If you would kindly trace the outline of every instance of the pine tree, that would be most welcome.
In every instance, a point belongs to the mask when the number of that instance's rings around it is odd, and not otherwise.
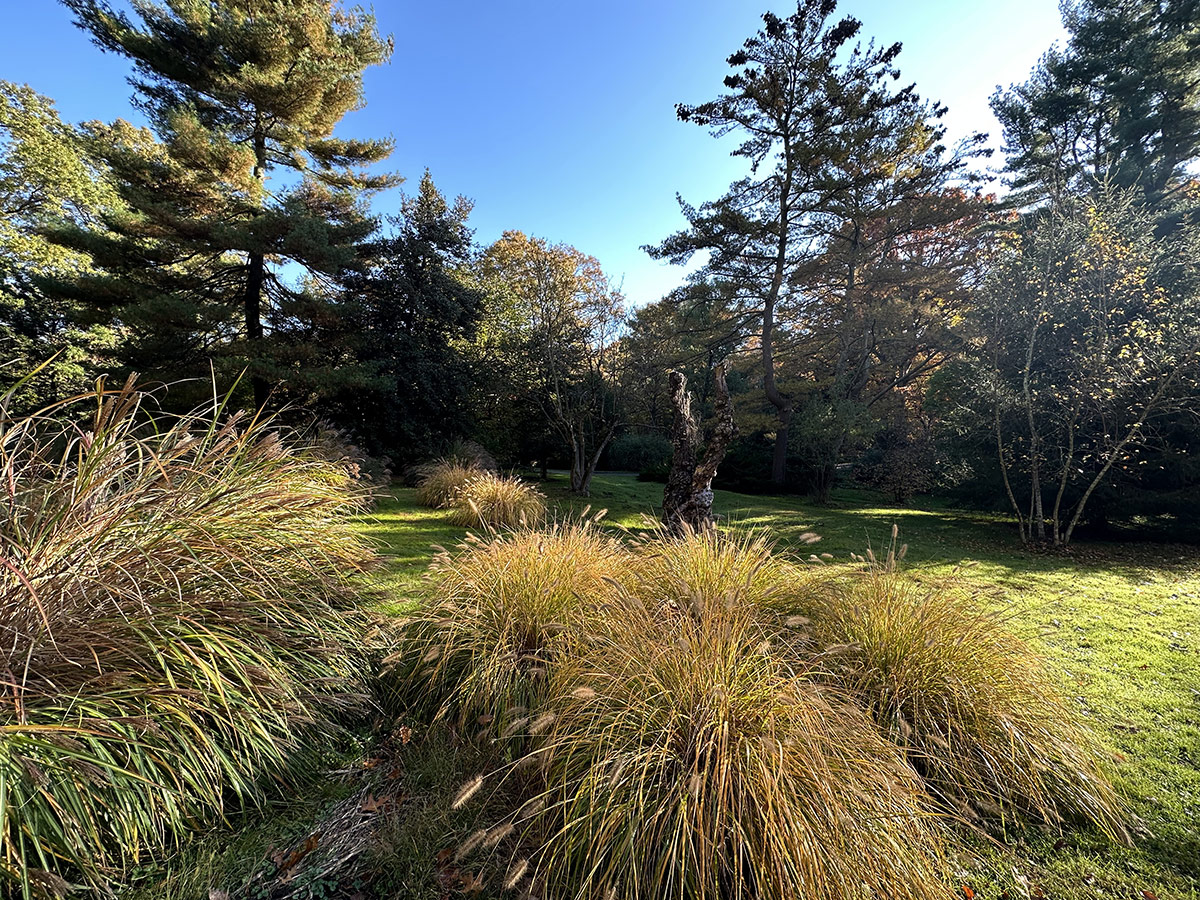
[[[61,288],[79,298],[96,300],[128,328],[132,339],[124,354],[127,365],[174,377],[204,372],[211,360],[227,378],[247,368],[258,407],[266,404],[271,385],[287,378],[289,372],[272,353],[270,322],[283,309],[294,311],[320,302],[320,293],[307,297],[298,271],[317,281],[338,278],[357,263],[355,248],[375,227],[364,206],[365,195],[395,183],[393,176],[371,174],[368,168],[390,154],[391,141],[341,139],[332,134],[344,114],[363,105],[363,70],[388,59],[393,45],[378,36],[373,16],[321,0],[134,0],[136,21],[98,0],[63,0],[101,48],[127,56],[134,65],[135,103],[147,116],[161,144],[150,149],[122,139],[119,125],[106,154],[130,213],[109,219],[107,231],[59,231],[55,238],[90,253],[104,273]]]
[[[900,45],[850,47],[862,24],[850,16],[834,22],[835,0],[802,0],[787,19],[766,13],[763,28],[727,60],[734,72],[724,79],[728,92],[698,106],[678,105],[678,118],[710,128],[716,137],[735,132],[744,140],[733,153],[749,161],[750,173],[720,198],[697,207],[680,202],[690,226],[647,252],[682,263],[701,250],[710,256],[697,277],[719,283],[732,298],[730,310],[761,357],[764,393],[777,418],[771,481],[783,486],[793,419],[814,377],[792,364],[791,371],[807,384],[785,383],[790,343],[825,328],[823,346],[838,345],[830,385],[822,387],[826,406],[843,405],[862,389],[877,352],[876,311],[870,308],[883,292],[923,297],[946,287],[942,262],[925,263],[919,244],[971,212],[974,196],[950,188],[979,136],[962,153],[947,153],[939,120],[945,108],[923,102],[911,85],[894,89]],[[923,291],[917,283],[932,275],[944,283]]]
[[[389,217],[390,233],[365,247],[366,271],[350,279],[346,286],[346,315],[341,324],[347,331],[335,342],[349,348],[363,381],[328,398],[326,405],[338,423],[348,428],[372,453],[389,456],[394,462],[413,462],[433,455],[447,439],[465,435],[470,421],[470,367],[463,355],[463,345],[470,338],[482,310],[483,294],[471,284],[465,272],[470,260],[473,234],[467,223],[473,204],[462,196],[449,203],[426,170],[416,195],[404,198],[399,215]]]
[[[992,97],[993,110],[1003,127],[1016,202],[1027,205],[1048,197],[1059,199],[1072,190],[1099,191],[1105,186],[1140,189],[1152,206],[1168,205],[1184,181],[1186,166],[1200,156],[1200,2],[1196,0],[1084,0],[1063,6],[1064,22],[1071,36],[1066,48],[1049,50],[1026,82]]]

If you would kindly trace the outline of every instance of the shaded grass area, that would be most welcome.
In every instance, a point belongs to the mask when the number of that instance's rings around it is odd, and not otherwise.
[[[992,900],[1028,898],[1198,898],[1200,888],[1200,549],[1166,544],[1085,543],[1068,555],[1032,553],[1021,547],[1013,527],[1002,518],[925,504],[899,509],[869,492],[841,491],[829,507],[816,507],[801,498],[749,496],[717,491],[715,509],[726,524],[738,529],[762,529],[784,550],[802,559],[826,552],[841,562],[869,547],[886,549],[894,523],[908,548],[907,569],[918,577],[936,578],[966,563],[963,574],[1009,617],[1012,629],[1041,649],[1063,677],[1067,695],[1113,754],[1112,775],[1137,818],[1135,847],[1124,848],[1091,831],[1052,833],[1030,828],[970,839],[946,894]],[[390,806],[367,858],[375,876],[367,887],[332,888],[319,896],[381,898],[455,898],[474,886],[453,858],[455,846],[508,801],[483,789],[470,809],[453,809],[454,796],[479,764],[470,736],[442,728],[427,731],[403,717],[382,727],[412,727],[411,738],[392,750],[402,801]],[[384,612],[401,614],[418,602],[434,546],[454,547],[468,531],[451,523],[450,513],[418,507],[413,489],[395,486],[371,514],[357,519],[358,528],[379,547],[385,563],[371,580],[385,591]],[[138,896],[208,897],[207,890],[245,883],[246,873],[263,868],[264,847],[285,847],[319,826],[324,792],[317,789],[301,811],[289,807],[278,822],[238,822],[238,834],[213,834],[168,866],[172,890]],[[628,476],[598,475],[590,499],[571,497],[561,476],[542,485],[559,516],[607,508],[606,528],[639,532],[661,498],[661,485],[640,483]],[[158,882],[162,871],[154,870],[145,884]],[[190,867],[198,870],[186,879],[177,875]],[[333,786],[335,798],[349,790]]]
[[[1114,754],[1113,775],[1138,820],[1136,846],[1128,850],[1087,832],[1062,837],[1033,830],[1011,831],[999,839],[974,841],[975,858],[961,861],[959,877],[981,897],[1087,897],[1200,896],[1200,550],[1180,544],[1082,543],[1070,554],[1032,553],[1021,547],[1013,526],[1001,517],[928,505],[897,509],[870,492],[841,491],[829,507],[816,507],[801,498],[751,496],[718,491],[714,508],[726,524],[738,529],[765,529],[781,548],[805,559],[814,553],[828,553],[837,559],[889,544],[893,523],[908,546],[908,570],[933,577],[967,563],[964,575],[1011,615],[1012,628],[1041,648],[1063,676],[1069,696]],[[366,534],[380,541],[387,560],[383,582],[404,597],[417,592],[434,544],[450,546],[466,536],[444,514],[415,508],[411,490],[399,488],[362,524]],[[640,531],[661,498],[661,487],[628,477],[598,475],[590,499],[570,497],[564,478],[552,479],[543,487],[560,514],[606,508],[608,528]],[[805,536],[815,532],[822,540],[810,546]]]

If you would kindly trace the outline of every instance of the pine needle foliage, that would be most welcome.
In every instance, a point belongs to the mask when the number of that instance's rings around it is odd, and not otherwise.
[[[926,582],[901,574],[894,550],[884,561],[869,557],[864,571],[824,597],[821,607],[804,606],[813,617],[813,635],[825,651],[839,683],[848,686],[882,729],[905,753],[930,790],[966,820],[1026,817],[1055,827],[1067,821],[1090,822],[1114,839],[1128,841],[1127,814],[1100,764],[1105,752],[1062,695],[1057,679],[1032,649],[1012,633],[1002,614],[989,609],[959,578],[949,577]]]
[[[105,891],[151,851],[169,849],[184,831],[261,798],[264,777],[283,778],[301,738],[332,729],[343,710],[358,702],[362,629],[347,576],[368,564],[374,554],[348,521],[364,500],[347,468],[299,448],[274,422],[227,413],[220,403],[182,417],[148,415],[149,399],[130,382],[19,420],[0,417],[0,629],[4,636],[0,650],[0,890],[5,896],[52,897],[74,882]]]
[[[866,715],[775,644],[774,633],[747,599],[771,586],[762,542],[697,535],[656,544],[648,577],[639,578],[606,613],[601,627],[553,672],[556,720],[535,754],[544,771],[547,787],[539,875],[566,897],[709,898],[846,898],[872,895],[906,899],[940,896],[941,830],[928,812],[920,783]]]

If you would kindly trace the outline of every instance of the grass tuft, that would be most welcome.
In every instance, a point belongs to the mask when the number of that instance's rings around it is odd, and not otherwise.
[[[712,552],[713,570],[704,577],[694,569],[668,590],[666,579],[645,578],[624,603],[611,607],[602,630],[555,670],[558,718],[535,754],[547,781],[546,810],[538,819],[544,844],[537,859],[539,876],[573,897],[740,898],[842,898],[872,895],[914,899],[941,896],[941,830],[926,810],[922,787],[892,746],[882,739],[867,716],[773,647],[772,634],[749,604],[729,601],[745,578],[765,570],[761,544],[700,536],[658,546],[654,567],[664,576],[675,563],[680,571]],[[712,592],[695,589],[702,580]]]
[[[467,542],[454,553],[441,554],[433,563],[431,599],[416,618],[406,625],[407,644],[398,656],[398,663],[409,667],[400,679],[410,693],[414,688],[443,715],[484,718],[493,731],[524,729],[544,695],[550,671],[568,654],[581,633],[589,629],[601,599],[612,595],[612,580],[621,576],[626,563],[620,543],[600,531],[593,519],[574,523],[557,523],[544,530],[524,529]]]
[[[347,467],[306,451],[274,424],[210,408],[180,417],[148,416],[146,396],[129,383],[119,389],[105,389],[19,421],[0,417],[0,627],[4,634],[0,656],[4,701],[0,706],[0,883],[15,895],[53,895],[64,879],[104,889],[152,851],[172,847],[185,829],[221,816],[228,806],[258,801],[264,776],[282,777],[302,737],[333,727],[339,711],[359,700],[356,624],[347,577],[370,561],[374,554],[349,521],[364,499]]]
[[[488,472],[479,472],[466,479],[456,491],[452,504],[451,520],[458,525],[468,527],[501,528],[534,527],[543,523],[547,512],[546,498],[539,490],[515,477],[507,477]]]
[[[1024,816],[1057,827],[1068,821],[1092,823],[1113,838],[1128,842],[1127,814],[1098,762],[1105,754],[1095,738],[1064,700],[1055,678],[1034,651],[1010,631],[1001,615],[988,609],[953,575],[922,583],[898,572],[894,554],[885,561],[869,560],[864,571],[824,597],[824,604],[812,612],[814,637],[827,648],[841,684],[848,685],[884,731],[900,746],[932,791],[966,819]]]
[[[452,506],[461,489],[467,481],[484,471],[470,462],[454,459],[443,459],[420,467],[417,472],[418,477],[416,495],[417,502],[423,506],[435,509],[446,509]]]

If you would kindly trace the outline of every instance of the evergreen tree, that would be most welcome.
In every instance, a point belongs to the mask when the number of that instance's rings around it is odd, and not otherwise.
[[[470,426],[470,366],[462,351],[481,313],[482,295],[463,274],[470,260],[473,233],[467,224],[472,202],[462,197],[448,203],[426,170],[416,195],[404,198],[399,215],[391,218],[392,233],[365,248],[366,271],[347,282],[345,331],[334,343],[348,348],[363,380],[328,398],[327,406],[335,420],[360,438],[370,452],[400,461],[418,461],[436,452],[447,439],[464,435]]]
[[[849,17],[833,22],[836,0],[803,0],[786,20],[767,12],[763,28],[727,60],[735,71],[724,80],[729,92],[699,106],[678,105],[678,118],[710,127],[716,136],[737,132],[745,140],[733,153],[748,160],[751,172],[719,199],[694,207],[680,202],[690,227],[647,251],[656,257],[683,263],[700,250],[710,258],[698,277],[718,283],[732,299],[730,310],[760,354],[764,393],[776,416],[772,482],[778,487],[784,484],[791,424],[814,377],[794,360],[797,339],[823,331],[822,339],[808,345],[833,349],[834,362],[821,400],[830,409],[857,403],[879,351],[878,307],[908,296],[922,302],[951,288],[944,256],[936,259],[921,246],[972,211],[975,197],[952,189],[952,180],[981,138],[977,135],[962,153],[947,153],[939,120],[945,109],[920,100],[912,85],[893,89],[900,44],[846,48],[859,32],[862,23]]]
[[[161,144],[149,150],[116,137],[106,153],[129,213],[107,219],[108,231],[58,231],[56,239],[92,255],[104,274],[59,287],[64,293],[101,303],[129,330],[131,341],[124,354],[127,365],[174,377],[205,372],[211,359],[226,377],[248,368],[258,407],[266,403],[270,387],[290,374],[271,351],[272,319],[321,305],[323,293],[307,295],[297,271],[319,280],[339,278],[356,263],[355,245],[370,234],[376,224],[365,211],[364,195],[394,183],[392,176],[370,174],[369,167],[390,153],[390,141],[340,139],[332,134],[341,117],[363,104],[362,72],[388,59],[392,42],[380,39],[372,16],[322,0],[134,0],[136,21],[99,0],[63,0],[101,48],[124,55],[134,63],[136,103],[146,113]]]
[[[1102,185],[1140,189],[1154,207],[1170,203],[1186,177],[1186,167],[1200,156],[1200,0],[1084,0],[1063,5],[1064,23],[1071,37],[1065,50],[1049,50],[1027,82],[994,95],[991,106],[1003,127],[1010,174],[1018,203],[1025,205],[1076,190],[1096,191]]]

